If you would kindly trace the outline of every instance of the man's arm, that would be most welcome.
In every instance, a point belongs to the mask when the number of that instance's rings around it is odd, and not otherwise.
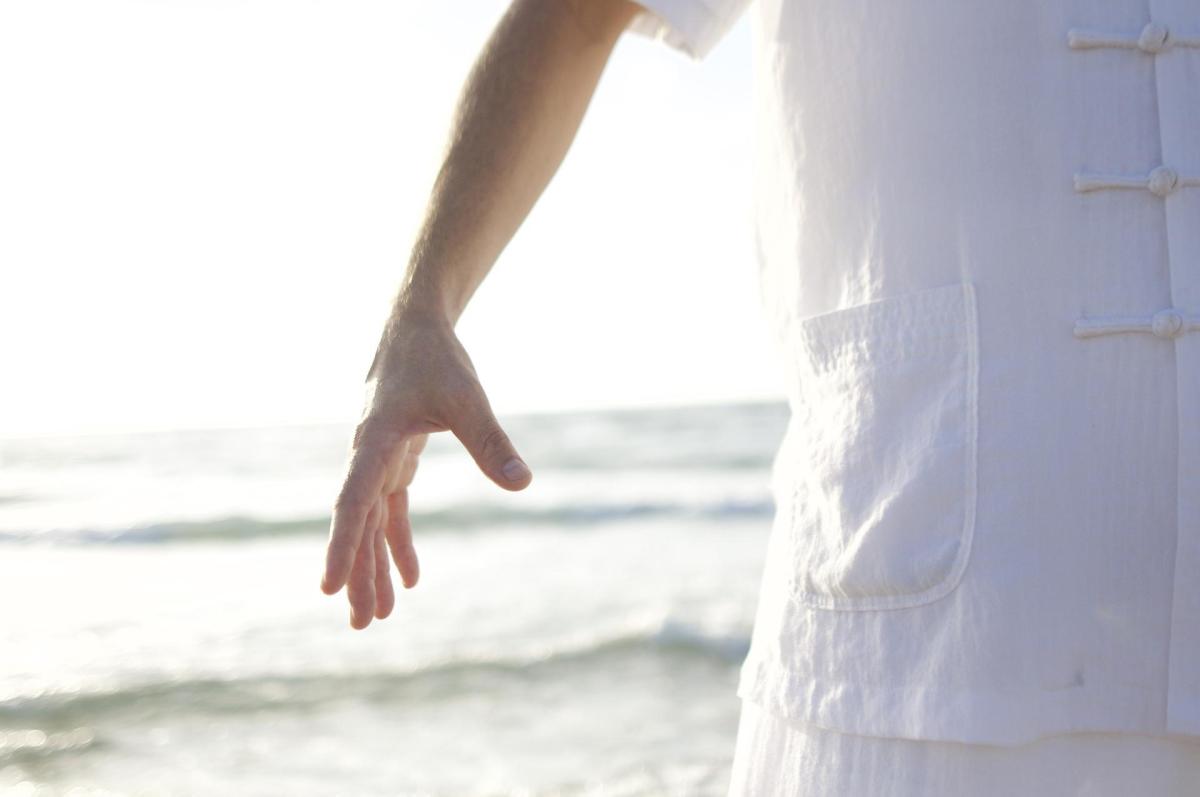
[[[638,10],[628,0],[516,0],[499,24],[473,68],[460,99],[445,161],[438,175],[401,296],[402,304],[415,300],[427,308],[436,307],[454,321],[563,161],[618,36]]]
[[[515,0],[489,39],[472,70],[460,98],[448,146],[402,283],[367,376],[368,400],[355,434],[346,478],[334,508],[322,590],[331,595],[347,584],[352,627],[364,628],[373,617],[386,618],[395,602],[386,550],[389,546],[406,588],[416,584],[418,570],[407,514],[407,487],[415,473],[417,456],[430,432],[452,430],[487,476],[505,489],[522,490],[533,478],[493,414],[469,358],[452,331],[463,309],[563,161],[619,35],[641,9],[629,0]]]

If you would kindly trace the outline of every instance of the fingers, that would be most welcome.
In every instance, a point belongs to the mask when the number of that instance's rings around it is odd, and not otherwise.
[[[416,585],[419,577],[419,565],[412,539],[412,529],[408,514],[408,495],[406,489],[401,489],[388,497],[389,507],[389,522],[385,529],[385,535],[405,588],[410,589]]]
[[[374,552],[375,548],[373,537],[378,533],[378,523],[382,512],[378,501],[369,514],[366,536],[358,546],[347,586],[347,593],[351,608],[351,626],[356,629],[363,629],[369,624],[376,608],[376,589],[375,582],[376,572]]]
[[[385,482],[384,495],[389,495],[400,489],[405,488],[412,483],[418,466],[418,452],[414,451],[411,441],[407,441],[402,454],[399,458],[395,466],[391,468]]]
[[[344,484],[335,503],[332,519],[324,573],[321,588],[327,594],[335,594],[346,582],[363,539],[369,513],[382,494],[390,459],[399,441],[365,436],[359,442],[356,435],[357,446],[353,452]]]
[[[480,392],[475,402],[467,407],[459,421],[451,429],[466,448],[481,470],[498,485],[509,490],[522,490],[531,482],[532,474],[493,414],[485,396]]]
[[[423,451],[428,441],[429,433],[422,433],[413,436],[407,439],[409,454],[418,455]]]
[[[388,527],[388,506],[389,502],[385,499],[379,502],[380,512],[379,524],[371,537],[371,543],[374,547],[374,565],[376,565],[376,605],[374,609],[377,618],[382,619],[389,616],[396,603],[396,591],[391,585],[391,563],[388,558],[388,545],[384,540],[384,529]]]

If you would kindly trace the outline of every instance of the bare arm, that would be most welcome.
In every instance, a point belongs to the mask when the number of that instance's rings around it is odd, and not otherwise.
[[[452,430],[486,475],[505,489],[520,490],[533,478],[494,416],[469,359],[452,331],[465,306],[560,165],[574,137],[617,39],[640,9],[628,0],[515,0],[477,59],[460,98],[449,142],[408,267],[367,376],[368,400],[354,437],[348,471],[334,509],[322,589],[331,595],[347,584],[352,626],[360,628],[389,614],[394,603],[387,552],[389,547],[406,587],[415,585],[419,573],[408,518],[407,489],[415,472],[417,458],[430,432]]]
[[[625,0],[516,0],[500,23],[474,66],[460,99],[447,156],[438,175],[402,294],[402,304],[415,300],[427,308],[437,306],[454,321],[558,168],[569,148],[616,40],[638,8]]]

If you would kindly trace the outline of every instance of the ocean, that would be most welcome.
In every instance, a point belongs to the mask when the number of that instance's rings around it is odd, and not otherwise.
[[[0,440],[0,795],[723,795],[727,789],[738,718],[737,674],[747,652],[773,509],[768,483],[771,460],[787,425],[787,404],[773,402],[505,416],[500,419],[535,474],[529,489],[509,494],[486,479],[450,433],[431,435],[409,495],[422,579],[412,591],[399,588],[394,614],[358,633],[349,627],[345,593],[330,598],[319,591],[330,506],[339,486],[350,429],[339,425]]]

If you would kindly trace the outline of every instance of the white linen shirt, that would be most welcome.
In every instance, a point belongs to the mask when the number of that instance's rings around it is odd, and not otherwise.
[[[762,298],[785,365],[791,420],[770,474],[776,509],[750,651],[741,670],[738,695],[790,718],[860,734],[1012,745],[1063,731],[1107,731],[1200,737],[1200,2],[1184,0],[759,0],[754,10],[757,133],[755,149],[757,240]],[[743,12],[747,0],[641,0],[647,11],[635,25],[700,59]]]

